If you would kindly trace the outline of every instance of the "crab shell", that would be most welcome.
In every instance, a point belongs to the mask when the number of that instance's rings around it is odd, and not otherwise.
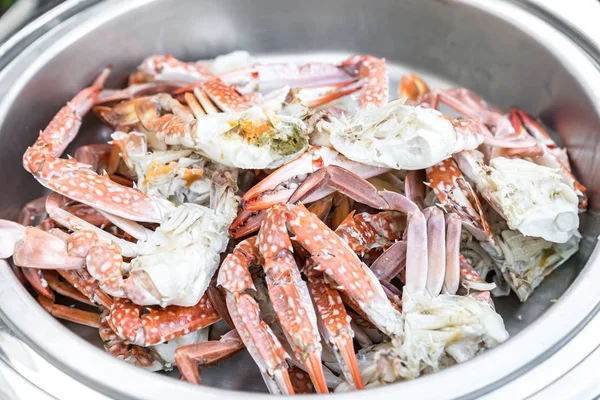
[[[378,386],[403,380],[412,379],[427,373],[434,372],[444,367],[469,360],[482,351],[493,347],[507,340],[509,336],[505,328],[501,317],[487,303],[469,296],[443,295],[428,299],[423,298],[416,301],[405,295],[403,299],[404,333],[402,337],[359,351],[358,356],[359,367],[366,387]],[[342,392],[350,390],[346,383],[337,387],[336,392]]]
[[[483,170],[479,175],[478,187],[506,220],[510,229],[518,230],[526,236],[540,237],[548,241],[558,243],[565,243],[576,233],[579,226],[578,209],[579,200],[573,188],[563,183],[559,170],[541,166],[525,160],[498,157],[491,160],[489,167],[483,165]]]
[[[228,243],[227,230],[234,215],[194,204],[187,203],[179,206],[155,231],[147,240],[139,243],[139,255],[130,262],[130,277],[139,282],[139,287],[148,289],[141,297],[132,299],[136,304],[145,305],[159,304],[163,306],[171,305],[192,306],[200,300],[220,262],[220,253],[224,251]]]
[[[188,134],[175,138],[173,143],[168,136],[165,140],[167,144],[181,144],[185,147],[196,150],[212,160],[226,166],[247,169],[272,169],[280,166],[304,153],[308,147],[308,137],[305,124],[299,119],[275,114],[264,110],[258,107],[252,107],[246,111],[214,114],[203,116],[194,121]]]
[[[482,142],[484,137],[459,135],[451,121],[445,118],[438,110],[404,105],[404,100],[395,100],[381,108],[371,106],[359,111],[350,118],[333,119],[329,127],[331,143],[335,149],[351,160],[374,166],[408,170],[419,170],[435,165],[455,153],[464,149],[476,149]]]

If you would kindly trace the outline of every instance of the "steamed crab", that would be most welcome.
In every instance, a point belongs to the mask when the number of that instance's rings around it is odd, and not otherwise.
[[[242,51],[211,60],[184,63],[171,56],[153,56],[143,61],[126,89],[102,89],[108,69],[61,110],[23,157],[24,167],[54,194],[27,206],[19,223],[0,221],[2,258],[12,256],[50,314],[97,328],[109,353],[149,370],[171,369],[175,362],[185,380],[201,384],[198,364],[214,364],[245,348],[255,360],[271,393],[282,393],[358,389],[413,378],[467,360],[509,338],[490,294],[497,286],[484,280],[489,270],[495,268],[523,302],[546,275],[579,249],[578,213],[586,208],[585,188],[572,175],[566,153],[559,149],[536,121],[515,107],[506,115],[464,89],[431,90],[415,75],[402,78],[400,99],[388,103],[388,80],[385,60],[366,55],[353,56],[337,64],[259,64]],[[58,158],[77,133],[83,115],[95,105],[94,113],[113,130],[111,144],[86,146],[75,153],[75,159]],[[55,302],[56,293],[99,308],[97,313],[71,308]],[[206,331],[222,318],[232,330],[220,339],[209,341]],[[449,118],[436,109],[442,102],[467,118]],[[35,228],[31,215],[46,215]]]
[[[224,251],[228,241],[226,231],[237,210],[235,175],[233,171],[221,170],[213,173],[210,194],[210,207],[189,203],[177,205],[155,194],[145,194],[136,189],[121,185],[113,181],[106,175],[100,176],[89,166],[72,159],[57,158],[78,132],[81,117],[91,106],[108,74],[105,70],[91,88],[85,89],[60,111],[32,147],[27,150],[23,159],[24,165],[43,185],[69,198],[91,206],[98,210],[110,221],[139,241],[134,243],[115,237],[60,208],[62,200],[58,194],[50,197],[46,208],[52,219],[73,232],[66,241],[35,228],[27,228],[5,221],[6,232],[10,232],[10,240],[3,242],[3,257],[14,255],[14,262],[19,266],[42,268],[80,268],[85,266],[93,277],[98,279],[101,288],[111,296],[126,297],[140,304],[191,305],[198,303],[220,261],[219,254]],[[152,231],[134,221],[160,222],[160,226]],[[172,271],[168,265],[175,260],[178,267]],[[129,263],[123,262],[123,257],[133,257]],[[45,247],[54,251],[38,252]]]
[[[311,175],[299,186],[290,199],[291,204],[328,185],[374,208],[406,212],[405,281],[401,315],[392,307],[387,293],[374,272],[363,264],[349,245],[302,205],[272,206],[268,211],[261,225],[258,238],[246,239],[243,248],[229,255],[220,270],[219,281],[228,291],[228,307],[238,331],[246,330],[242,337],[248,348],[256,348],[255,360],[262,366],[263,375],[276,370],[276,374],[271,376],[279,391],[286,392],[282,357],[277,363],[264,363],[266,349],[261,347],[259,337],[269,337],[268,332],[262,329],[257,306],[250,311],[250,304],[255,304],[246,291],[254,286],[247,272],[247,265],[261,257],[266,271],[271,300],[281,308],[275,310],[284,327],[288,320],[303,324],[305,334],[292,324],[292,331],[287,331],[286,337],[297,346],[296,358],[311,360],[307,366],[316,388],[320,371],[310,369],[319,357],[320,347],[314,335],[316,330],[314,314],[303,282],[298,279],[298,272],[293,256],[293,248],[287,236],[288,231],[294,234],[293,239],[311,259],[306,270],[309,284],[323,278],[335,287],[350,306],[366,318],[398,345],[417,353],[409,356],[412,370],[404,378],[417,377],[424,370],[420,363],[429,361],[435,369],[440,359],[452,353],[459,362],[470,358],[483,348],[489,348],[505,340],[508,336],[499,317],[484,298],[472,298],[453,295],[458,291],[461,272],[461,259],[458,249],[460,237],[460,222],[452,213],[448,216],[448,229],[442,212],[436,207],[421,210],[414,202],[398,193],[387,191],[380,191],[358,176],[337,166],[331,166]],[[420,319],[417,315],[442,312],[441,324],[450,324],[456,318],[466,325],[459,333],[442,334],[429,346],[417,346],[412,326]],[[352,332],[351,327],[331,315],[342,316],[341,311],[334,312],[331,308],[337,302],[325,301],[320,308],[319,298],[312,298],[320,314],[326,337],[336,337],[335,332]],[[387,270],[396,268],[396,263],[385,262],[385,252],[375,270],[379,276],[385,276]],[[277,294],[288,284],[299,292],[297,299]],[[334,340],[333,345],[344,358],[343,364],[355,366],[355,360],[349,362],[344,356],[350,353]],[[353,366],[350,382],[358,382],[356,371]],[[453,344],[449,338],[458,336],[461,340]],[[282,348],[281,344],[275,343],[268,348]],[[315,291],[312,295],[322,295],[327,292]],[[312,326],[312,336],[308,335],[308,326]],[[255,316],[251,322],[247,315]]]

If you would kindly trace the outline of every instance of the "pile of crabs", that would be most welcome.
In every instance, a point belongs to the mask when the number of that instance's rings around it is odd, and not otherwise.
[[[52,194],[27,204],[16,222],[0,221],[2,258],[12,257],[44,308],[56,317],[99,328],[107,352],[138,366],[154,371],[178,367],[184,380],[200,384],[200,364],[212,364],[246,348],[257,364],[270,392],[286,394],[351,390],[414,378],[470,359],[509,338],[502,319],[495,310],[492,297],[513,291],[524,302],[545,277],[577,252],[580,239],[578,214],[586,210],[586,190],[572,174],[566,151],[557,146],[538,121],[514,106],[506,114],[465,89],[431,90],[417,75],[404,76],[396,99],[390,102],[386,61],[370,56],[354,56],[338,64],[256,64],[246,52],[234,52],[209,61],[183,62],[169,56],[149,56],[131,76],[126,89],[105,89],[109,68],[63,107],[24,155],[23,166]],[[113,131],[111,142],[80,147],[71,158],[59,158],[80,129],[82,117],[91,110]],[[208,327],[222,320],[232,329],[219,340],[208,340]],[[64,297],[95,307],[92,312],[66,304]],[[461,116],[456,119],[438,112],[438,106],[448,107]]]

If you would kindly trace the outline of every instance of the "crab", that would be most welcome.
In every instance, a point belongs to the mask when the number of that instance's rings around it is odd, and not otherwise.
[[[462,263],[458,249],[460,237],[460,221],[453,214],[449,214],[447,230],[443,213],[435,207],[422,210],[411,200],[397,193],[384,190],[380,192],[368,182],[356,175],[337,166],[328,166],[310,175],[296,190],[286,206],[276,205],[270,207],[262,222],[258,239],[252,238],[254,254],[247,250],[243,253],[247,263],[250,255],[265,252],[271,256],[283,257],[282,252],[291,253],[292,246],[286,245],[288,229],[294,234],[293,240],[300,245],[312,260],[306,272],[310,284],[312,271],[324,272],[325,282],[331,282],[348,304],[391,338],[403,340],[405,320],[400,313],[393,317],[394,308],[384,313],[380,307],[388,308],[391,303],[382,285],[378,279],[397,275],[397,265],[387,262],[395,272],[390,274],[384,265],[373,265],[373,270],[364,268],[355,271],[353,266],[364,265],[346,242],[300,204],[294,205],[300,198],[308,198],[326,186],[330,186],[354,199],[377,209],[401,211],[407,215],[405,235],[408,241],[398,242],[388,248],[384,254],[400,249],[406,259],[403,309],[411,310],[410,304],[421,304],[422,299],[434,297],[442,291],[454,295],[458,289]],[[226,288],[235,281],[239,285],[245,280],[240,268],[243,264],[239,262],[230,265],[225,262],[220,272],[219,282]],[[241,295],[250,286],[246,283],[229,289],[230,296]],[[471,307],[467,299],[463,303],[456,299],[458,314]],[[376,304],[372,299],[363,299],[365,294],[380,293]],[[240,312],[240,306],[232,304],[229,308],[230,313]],[[360,278],[357,271],[369,271],[368,278]],[[372,291],[363,287],[365,282],[377,289]],[[348,282],[353,270],[357,275]],[[467,271],[466,275],[475,280],[474,275]],[[412,195],[417,195],[419,190],[411,190]],[[455,304],[451,295],[447,302]],[[283,312],[279,317],[290,318]],[[476,300],[489,306],[486,301]],[[274,244],[284,244],[281,248]],[[446,242],[446,229],[449,236]],[[255,325],[260,323],[258,318]]]
[[[508,149],[492,149],[487,156],[488,160],[498,156],[527,158],[537,164],[551,168],[558,169],[564,183],[573,188],[578,196],[580,210],[584,212],[587,205],[586,187],[575,178],[571,171],[566,151],[558,146],[541,124],[536,121],[522,110],[512,106],[509,113],[505,114],[497,108],[490,105],[469,90],[460,88],[429,91],[428,87],[419,84],[420,89],[416,91],[417,95],[410,100],[419,101],[426,107],[437,108],[440,103],[446,104],[458,112],[468,117],[477,119],[490,128],[496,137],[514,141],[530,145],[518,148]],[[408,86],[404,91],[405,95],[409,93],[408,87],[412,87],[419,78],[414,76],[403,83]],[[531,144],[531,139],[535,140]],[[409,83],[412,79],[413,83]]]
[[[457,213],[467,228],[491,258],[490,262],[494,264],[521,300],[525,301],[542,279],[577,250],[579,240],[577,211],[584,209],[587,203],[585,188],[571,174],[564,155],[541,126],[521,110],[512,107],[509,114],[505,114],[485,102],[468,90],[456,89],[430,91],[418,77],[412,76],[404,80],[400,91],[412,101],[430,102],[432,107],[437,107],[438,102],[443,102],[458,111],[472,118],[478,118],[496,134],[508,138],[524,141],[526,137],[535,137],[536,143],[530,148],[502,152],[488,151],[489,166],[483,163],[483,157],[478,157],[474,151],[464,151],[454,155],[455,160],[449,159],[427,169],[429,184],[442,204]],[[492,230],[477,194],[469,182],[473,184],[478,191],[501,216]],[[551,252],[553,256],[545,258],[542,252]]]
[[[38,294],[37,299],[41,306],[55,317],[98,329],[107,351],[114,356],[142,368],[152,371],[171,369],[176,362],[176,353],[190,362],[210,361],[210,355],[217,351],[226,354],[234,354],[235,348],[230,344],[236,340],[235,332],[229,334],[220,347],[214,343],[207,343],[208,327],[222,319],[217,310],[220,306],[219,298],[211,289],[194,305],[189,307],[169,306],[165,308],[155,307],[141,307],[126,299],[113,298],[100,289],[100,284],[85,269],[53,270],[44,269],[38,270],[25,267],[21,271]],[[63,231],[55,228],[46,215],[46,197],[29,203],[20,214],[19,221],[26,225],[30,225],[36,220],[41,220],[39,228],[64,241],[68,241],[69,235]],[[92,213],[79,213],[90,225],[110,229],[112,223]],[[76,302],[70,306],[55,303],[57,294]],[[99,308],[99,312],[80,310],[76,304],[82,304]],[[195,374],[185,370],[181,373],[187,381],[195,381]],[[82,209],[72,205],[63,205],[64,209]],[[244,344],[238,344],[238,350],[242,348]],[[195,352],[190,354],[187,349]]]
[[[368,55],[357,55],[349,57],[338,65],[323,63],[311,63],[304,65],[297,65],[289,63],[276,64],[251,64],[247,53],[235,52],[216,59],[211,62],[182,62],[171,56],[151,56],[143,61],[130,83],[150,80],[172,82],[183,81],[194,82],[179,91],[189,90],[201,85],[208,80],[218,79],[234,87],[245,94],[259,91],[266,93],[285,87],[293,89],[310,86],[329,86],[358,80],[362,88],[360,96],[360,104],[375,103],[381,105],[387,103],[388,89],[387,67],[384,60]]]
[[[3,221],[3,229],[11,228],[11,239],[4,244],[5,254],[11,255],[18,266],[57,269],[81,268],[85,266],[92,276],[97,279],[102,290],[112,296],[128,298],[141,305],[192,305],[197,303],[208,286],[211,277],[218,266],[220,253],[225,250],[228,241],[226,232],[237,204],[229,183],[224,182],[224,186],[213,194],[213,201],[220,206],[214,209],[189,203],[181,204],[166,216],[165,221],[153,231],[133,222],[108,214],[109,220],[140,240],[136,243],[126,242],[72,215],[60,208],[61,195],[50,195],[46,207],[49,215],[60,224],[75,232],[64,241],[36,228],[26,228],[8,221]],[[133,257],[129,263],[123,263],[123,256]],[[174,262],[178,265],[176,271],[167,266]],[[39,253],[38,248],[46,248],[44,252]]]
[[[528,143],[535,139],[529,148],[516,149],[503,153],[488,151],[487,157],[487,165],[472,151],[463,151],[454,156],[458,164],[459,169],[454,168],[456,164],[439,167],[452,169],[452,176],[456,183],[461,170],[484,197],[508,222],[510,228],[518,230],[528,236],[541,237],[549,241],[564,242],[573,236],[578,226],[577,214],[573,212],[574,196],[579,210],[584,209],[587,203],[584,186],[575,179],[568,169],[568,164],[564,160],[564,152],[559,149],[542,127],[521,110],[513,107],[507,115],[488,104],[467,89],[453,89],[429,91],[426,86],[421,85],[417,96],[410,100],[421,100],[424,105],[436,108],[439,103],[444,103],[466,116],[478,119],[500,137],[509,138],[522,143]],[[516,196],[520,196],[518,209],[511,209],[510,203],[515,201]],[[442,182],[438,179],[438,185],[446,184],[452,187],[451,181]],[[481,226],[485,232],[489,239],[489,227]],[[480,205],[474,205],[481,219]],[[413,76],[407,80],[417,82],[417,78]],[[467,188],[468,195],[473,198],[471,189]],[[535,211],[545,209],[543,215]],[[549,208],[542,205],[552,203]]]
[[[50,197],[46,205],[48,213],[53,220],[74,233],[66,241],[35,228],[29,228],[7,221],[2,221],[3,233],[9,237],[2,245],[2,256],[6,258],[13,254],[16,265],[40,268],[65,269],[86,267],[93,277],[99,280],[101,289],[112,296],[129,298],[142,305],[194,305],[199,301],[220,261],[219,255],[227,245],[227,228],[234,217],[237,207],[235,176],[231,171],[224,170],[215,172],[212,177],[210,208],[195,204],[181,204],[177,206],[167,200],[156,195],[147,195],[134,188],[126,187],[110,180],[108,176],[99,176],[90,166],[71,159],[57,158],[78,132],[81,117],[91,106],[108,74],[106,69],[91,87],[83,90],[57,114],[32,147],[28,148],[23,158],[24,167],[43,185],[71,199],[88,205],[101,212],[104,217],[140,241],[135,243],[120,239],[69,213],[60,207],[66,201],[57,194]],[[161,225],[153,231],[134,221],[157,222]],[[177,260],[177,276],[167,272],[166,266]],[[133,257],[130,263],[123,263],[122,257]],[[39,252],[44,246],[48,246],[47,251]]]
[[[12,259],[36,293],[38,302],[53,316],[98,329],[106,349],[112,355],[151,371],[170,370],[176,365],[185,381],[201,384],[199,365],[214,364],[246,348],[256,363],[271,393],[281,394],[356,390],[420,376],[468,360],[509,338],[491,297],[508,284],[524,302],[545,276],[572,256],[579,248],[578,216],[587,206],[586,188],[573,177],[566,152],[556,145],[538,121],[514,106],[506,114],[464,89],[431,90],[417,75],[402,77],[398,99],[389,103],[386,60],[367,55],[352,56],[338,64],[258,64],[245,52],[236,52],[209,60],[185,63],[170,56],[152,56],[143,61],[125,89],[103,89],[110,70],[106,69],[59,112],[23,156],[23,167],[53,193],[27,205],[16,222],[0,220],[0,257]],[[82,117],[91,109],[112,131],[112,142],[81,147],[72,159],[59,158],[80,129]],[[219,339],[207,340],[210,327],[221,320],[232,329]],[[449,118],[436,109],[443,103],[465,117]],[[497,270],[496,284],[485,282],[490,268]],[[83,311],[67,299],[93,307]]]

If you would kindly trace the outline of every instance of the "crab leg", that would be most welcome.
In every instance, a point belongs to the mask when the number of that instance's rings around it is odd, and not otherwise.
[[[507,154],[517,155],[540,156],[540,147],[526,135],[522,135],[514,130],[508,117],[498,109],[485,102],[470,90],[459,88],[430,91],[424,81],[414,75],[402,77],[399,91],[400,97],[406,97],[412,101],[418,102],[422,105],[438,109],[439,104],[443,103],[460,113],[470,118],[481,121],[485,125],[493,129],[495,139],[486,136],[484,142],[500,149],[492,149],[493,152],[507,152]]]
[[[470,118],[478,119],[488,126],[492,126],[496,129],[495,133],[500,133],[497,131],[511,131],[510,123],[501,110],[487,103],[470,90],[462,88],[452,88],[454,89],[434,90],[426,94],[424,98],[424,102],[429,104],[433,108],[437,109],[440,103],[443,103],[456,111]]]
[[[57,271],[47,270],[43,272],[43,278],[47,283],[48,287],[57,293],[69,298],[73,299],[82,303],[94,306],[97,304],[89,299],[73,286],[64,282],[60,280]],[[54,300],[52,297],[50,300]]]
[[[112,306],[113,302],[111,298],[99,288],[98,281],[93,278],[85,269],[71,270],[59,270],[61,269],[55,271],[73,287],[86,297],[90,303],[100,305],[108,309]]]
[[[23,276],[37,293],[53,301],[54,301],[54,293],[49,286],[44,273],[41,269],[31,268],[22,268]],[[46,214],[45,205],[46,197],[42,197],[27,203],[18,215],[17,222],[24,226],[30,226],[34,225],[34,220],[45,215]]]
[[[149,222],[162,222],[162,213],[156,200],[134,189],[120,185],[110,180],[108,176],[97,175],[89,166],[71,159],[64,159],[58,158],[77,134],[81,124],[81,118],[90,109],[110,70],[106,69],[97,79],[94,85],[82,91],[74,97],[72,101],[60,110],[47,127],[40,135],[35,144],[27,149],[23,157],[23,165],[43,186],[80,202],[126,218]]]
[[[323,275],[314,269],[310,260],[306,267],[305,273],[308,279],[308,286],[317,314],[321,333],[334,350],[335,355],[342,369],[345,379],[357,389],[364,389],[354,351],[353,342],[353,331],[350,325],[351,320],[346,311],[341,297],[338,291],[334,289],[325,283]]]
[[[426,287],[430,296],[433,297],[440,293],[444,285],[445,272],[446,266],[446,253],[445,244],[446,230],[443,212],[438,207],[433,207],[427,221],[427,256],[428,260],[427,275],[427,283]]]
[[[440,102],[445,104],[460,113],[466,116],[480,121],[487,126],[492,128],[495,136],[499,141],[496,146],[510,148],[514,155],[520,152],[534,156],[540,154],[540,150],[536,141],[526,135],[522,135],[515,131],[508,116],[500,110],[484,101],[471,91],[466,89],[458,88],[457,89],[435,90],[429,93],[425,97],[424,102],[430,104],[432,108],[437,108]],[[488,143],[494,145],[493,140]]]
[[[34,291],[50,300],[54,301],[55,297],[53,290],[47,283],[46,275],[43,270],[34,268],[21,268],[22,273],[24,277],[31,286]]]
[[[266,323],[261,321],[257,303],[247,294],[236,295],[228,293],[227,302],[231,317],[245,345],[259,367],[269,389],[273,394],[294,394],[289,375],[286,361],[289,357],[279,341]]]
[[[384,211],[376,214],[360,213],[355,215],[353,210],[346,218],[335,230],[336,234],[344,239],[353,250],[362,256],[370,250],[376,248],[386,248],[392,245],[396,241],[402,238],[402,234],[406,226],[406,218],[403,214],[393,211]]]
[[[90,327],[97,328],[100,326],[100,314],[81,310],[62,305],[56,304],[51,300],[45,297],[41,296],[36,299],[44,309],[54,317],[66,320]]]
[[[454,159],[447,159],[427,169],[427,175],[429,179],[428,186],[433,190],[441,204],[450,212],[456,214],[471,233],[479,240],[486,251],[495,259],[499,259],[503,258],[503,254],[496,241],[492,233],[478,197],[474,190],[464,177]]]
[[[356,302],[357,306],[384,332],[389,335],[398,335],[402,333],[401,316],[392,306],[386,296],[379,282],[371,270],[365,265],[360,260],[347,244],[321,221],[308,211],[303,205],[300,204],[290,210],[288,224],[290,229],[295,235],[294,240],[299,242],[311,255],[317,271],[324,272],[325,276],[337,289],[342,291]]]
[[[264,262],[264,268],[267,278],[269,296],[279,320],[297,359],[304,365],[318,393],[328,393],[321,361],[321,347],[317,324],[317,319],[306,284],[302,279],[293,256],[293,249],[286,228],[287,211],[282,206],[273,206],[267,213],[258,236],[257,245]]]
[[[420,209],[424,209],[425,188],[423,184],[425,180],[425,175],[424,170],[410,170],[406,172],[405,181],[405,191],[406,197],[416,204]]]
[[[462,255],[460,255],[460,238],[462,226],[460,218],[457,214],[452,213],[446,215],[446,247],[445,251],[446,257],[445,262],[446,266],[444,279],[443,292],[447,294],[455,294],[457,293],[460,281],[459,277],[461,269],[459,260]]]
[[[388,101],[388,96],[389,86],[386,62],[382,59],[376,58],[370,55],[356,55],[347,59],[339,65],[353,76],[357,76],[364,84],[360,98],[360,104],[361,108],[365,108],[369,104],[373,104],[378,107],[385,105]]]
[[[352,77],[343,69],[332,64],[322,63],[311,63],[304,65],[284,64],[273,63],[269,64],[256,64],[252,66],[243,67],[228,71],[218,75],[218,78],[225,82],[234,86],[245,93],[257,91],[264,93],[270,92],[279,88],[287,86],[292,88],[317,86],[337,84],[346,81]],[[203,77],[178,90],[179,93],[186,91],[190,91],[200,86],[208,79]]]
[[[153,347],[144,347],[125,343],[108,324],[108,312],[101,317],[100,322],[99,334],[104,344],[104,347],[108,353],[114,356],[138,367],[151,371],[159,371],[164,369],[164,360]]]
[[[413,297],[421,297],[425,296],[427,287],[428,267],[428,261],[427,252],[428,248],[427,227],[425,217],[421,212],[416,212],[409,216],[408,220],[407,237],[406,264],[405,270],[406,280],[404,292],[409,294]]]
[[[218,340],[191,344],[177,348],[175,355],[175,361],[183,379],[190,383],[201,384],[201,380],[199,368],[199,364],[208,366],[217,363],[230,357],[246,347],[235,329],[225,334]]]
[[[438,208],[427,209],[429,224],[427,224],[424,214],[419,210],[418,206],[407,198],[395,192],[385,191],[379,192],[367,182],[350,172],[335,166],[323,169],[312,175],[300,186],[290,200],[292,202],[309,195],[324,185],[332,186],[359,201],[380,209],[390,209],[405,212],[408,216],[407,228],[406,267],[406,279],[407,283],[405,290],[413,296],[436,296],[443,288],[446,267],[445,236],[446,232],[443,214]],[[457,271],[458,261],[451,263],[452,269]],[[460,236],[453,233],[453,238],[458,240]],[[457,252],[450,254],[457,257]],[[449,277],[449,284],[454,281]]]
[[[191,307],[169,306],[165,308],[155,307],[145,307],[137,305],[126,299],[116,299],[111,307],[108,319],[109,324],[117,334],[129,343],[142,346],[149,346],[165,342],[211,325],[221,319],[206,295],[196,305]],[[142,315],[144,308],[148,312]]]
[[[185,82],[173,81],[165,81],[131,84],[123,89],[103,89],[98,96],[94,104],[96,105],[116,101],[130,100],[137,97],[154,95],[160,93],[170,93],[176,91],[186,84]]]
[[[287,202],[297,187],[296,181],[302,182],[301,177],[315,172],[327,166],[335,165],[349,169],[366,179],[386,172],[390,169],[369,166],[349,160],[334,150],[327,147],[319,147],[311,146],[306,152],[296,159],[282,166],[249,190],[242,198],[242,207],[246,210],[262,210],[278,203]],[[326,187],[323,191],[317,191],[303,201],[310,203],[326,196],[335,190]],[[283,185],[287,182],[291,182],[288,189],[278,189],[279,185]]]
[[[256,237],[241,241],[232,253],[228,255],[222,264],[218,276],[218,284],[227,290],[226,301],[227,307],[234,325],[243,342],[256,363],[259,367],[267,385],[272,393],[293,394],[293,388],[290,379],[286,360],[289,356],[271,329],[261,318],[258,303],[247,291],[255,288],[248,267],[250,263],[255,262],[260,256],[256,247]]]
[[[306,107],[313,108],[321,106],[343,97],[347,96],[360,90],[362,87],[361,83],[356,84],[354,79],[348,81],[335,84],[298,89],[291,89],[285,100],[285,103],[291,103],[298,101]]]
[[[537,158],[543,155],[544,151],[541,145],[537,143],[527,148],[505,148],[493,147],[487,151],[486,158],[490,160],[497,157],[502,157],[502,156],[510,158],[519,157],[523,158],[527,157],[532,158]],[[512,129],[501,129],[497,131],[495,136],[500,139],[503,139],[517,141],[523,141],[527,142],[531,140],[531,137],[521,124],[516,114],[511,107],[511,111],[508,117],[512,127]]]
[[[84,89],[80,92],[56,114],[45,130],[41,132],[36,142],[33,146],[28,148],[23,157],[23,165],[26,170],[35,174],[41,171],[46,161],[46,157],[59,157],[77,134],[81,125],[81,119],[89,110],[93,104],[110,73],[110,68],[105,68],[90,87]]]
[[[400,241],[402,240],[396,242],[388,248],[375,260],[371,266],[371,269],[380,282],[388,282],[399,274],[406,266],[406,258],[407,246],[406,241]]]
[[[226,302],[225,298],[226,294],[224,290],[216,287],[216,279],[213,279],[207,289],[206,293],[209,299],[216,311],[227,325],[233,330],[235,327],[231,318],[228,311]]]

